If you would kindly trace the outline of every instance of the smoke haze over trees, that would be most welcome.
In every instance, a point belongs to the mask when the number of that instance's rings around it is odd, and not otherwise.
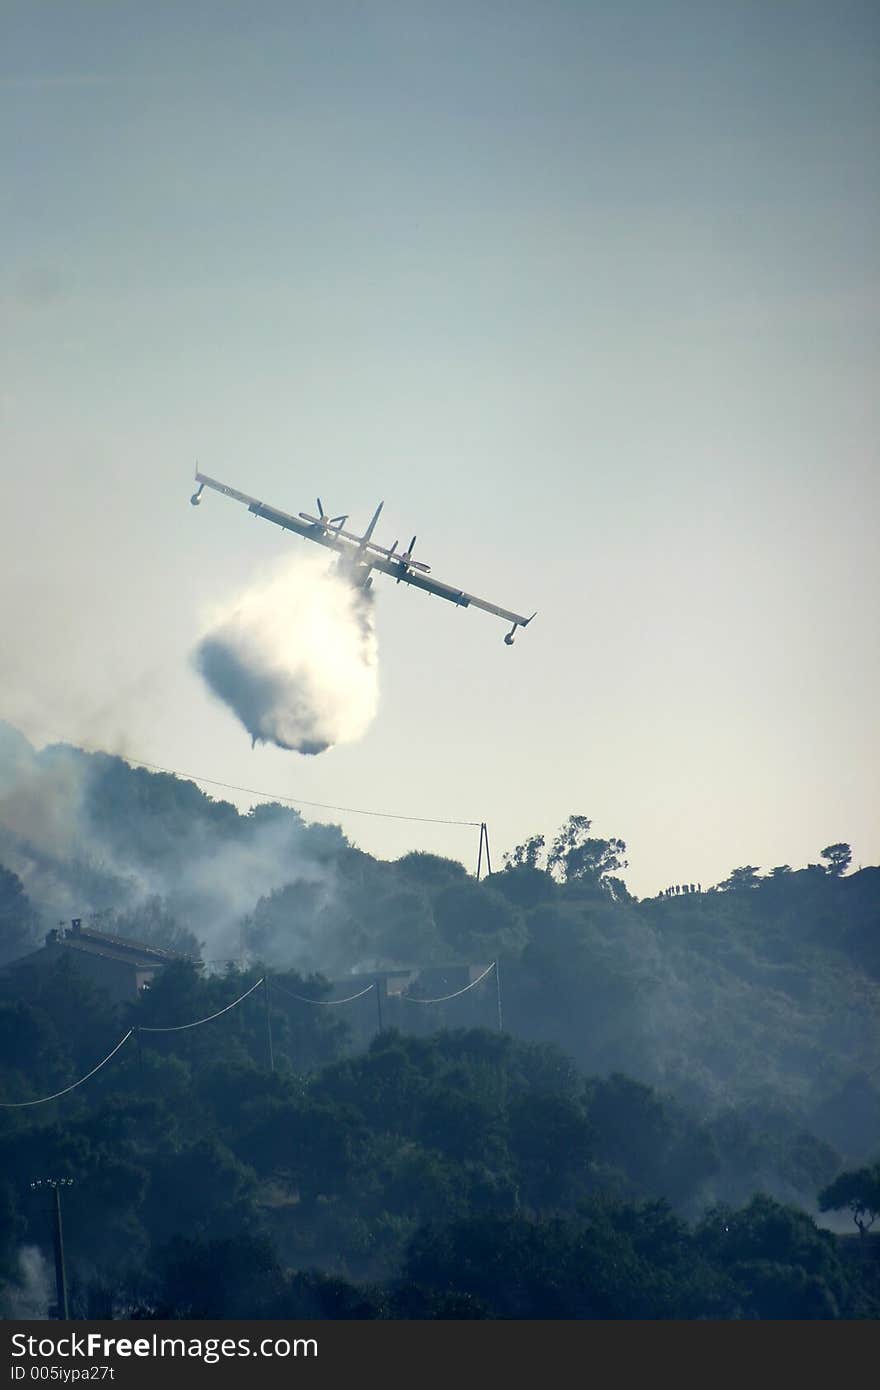
[[[808,868],[740,866],[712,891],[679,891],[636,902],[624,887],[625,841],[595,836],[584,814],[511,850],[504,869],[478,884],[458,862],[416,852],[388,864],[356,849],[337,828],[310,824],[288,807],[261,804],[245,815],[184,781],[62,745],[35,752],[16,730],[0,725],[0,964],[36,949],[46,928],[71,916],[214,963],[170,966],[139,1001],[119,1007],[63,967],[24,966],[0,979],[1,1100],[21,1100],[62,1088],[93,1067],[133,1022],[162,1026],[203,1017],[235,999],[267,970],[287,994],[341,999],[347,974],[397,968],[423,972],[405,988],[422,999],[456,991],[436,984],[452,967],[500,962],[505,1034],[498,1034],[494,974],[459,999],[419,1007],[389,996],[379,1037],[373,996],[330,1011],[272,995],[276,1073],[266,1067],[265,1017],[256,998],[193,1033],[149,1042],[142,1077],[128,1048],[79,1091],[44,1108],[0,1112],[0,1260],[10,1309],[40,1291],[46,1222],[24,1206],[25,1179],[51,1166],[76,1178],[70,1218],[81,1312],[139,1306],[214,1316],[862,1316],[876,1295],[833,1237],[813,1224],[821,1206],[844,1229],[854,1209],[869,1223],[880,1147],[880,868],[850,872],[847,844],[828,844]],[[492,1261],[512,1272],[493,1292],[484,1275]],[[126,1266],[125,1290],[108,1272]],[[552,1293],[552,1268],[569,1271]]]

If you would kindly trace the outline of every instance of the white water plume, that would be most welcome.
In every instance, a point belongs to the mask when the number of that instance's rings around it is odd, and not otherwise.
[[[268,580],[252,587],[214,615],[194,654],[195,665],[214,694],[232,709],[255,742],[266,742],[311,756],[335,744],[357,741],[372,721],[378,705],[378,662],[371,596],[348,583],[320,556],[299,556],[285,561]]]

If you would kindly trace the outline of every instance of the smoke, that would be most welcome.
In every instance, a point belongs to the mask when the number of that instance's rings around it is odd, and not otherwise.
[[[25,1245],[18,1251],[18,1266],[15,1283],[6,1284],[0,1304],[0,1316],[12,1320],[46,1319],[49,1315],[49,1305],[53,1290],[49,1267],[39,1249],[33,1245]]]
[[[64,747],[57,747],[38,762],[27,739],[9,725],[0,722],[0,843],[4,837],[40,846],[43,854],[64,858],[75,857],[78,846],[78,831],[82,810],[82,772],[76,761],[65,755]]]
[[[334,859],[347,841],[336,827],[307,825],[295,810],[277,805],[258,806],[242,816],[230,804],[212,801],[190,784],[164,776],[129,767],[117,758],[55,744],[37,753],[20,733],[0,721],[0,865],[17,874],[38,919],[21,924],[21,933],[7,941],[0,938],[0,959],[12,958],[37,944],[42,930],[62,919],[96,917],[98,927],[188,952],[200,941],[208,959],[238,959],[242,950],[242,926],[262,897],[297,882],[318,911],[329,903],[335,891]],[[294,956],[300,931],[290,926],[276,944],[282,959]]]
[[[308,832],[297,815],[286,808],[274,807],[268,816],[239,820],[239,838],[226,837],[212,843],[197,833],[190,838],[191,854],[176,864],[173,873],[167,869],[145,873],[147,903],[158,898],[176,921],[187,924],[203,944],[207,960],[239,960],[243,952],[243,925],[264,895],[277,892],[294,880],[301,891],[307,887],[322,903],[331,900],[335,888],[332,868],[316,860],[307,841]],[[274,955],[276,960],[289,960],[296,948],[295,944],[303,929],[290,924],[284,941],[278,942]],[[131,935],[137,936],[136,918]]]
[[[319,754],[335,744],[351,742],[362,736],[375,714],[378,702],[377,648],[370,595],[348,583],[321,557],[300,556],[286,562],[268,581],[252,587],[216,615],[194,654],[194,663],[213,693],[233,710],[255,743],[264,742],[307,755]]]

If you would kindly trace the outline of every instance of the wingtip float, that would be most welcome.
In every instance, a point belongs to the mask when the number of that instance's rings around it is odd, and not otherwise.
[[[317,516],[303,511],[294,517],[196,470],[197,491],[189,498],[193,506],[199,506],[206,487],[245,505],[250,512],[316,543],[338,552],[340,570],[352,585],[365,591],[371,587],[373,569],[387,574],[398,583],[403,582],[462,607],[476,607],[510,622],[512,626],[503,639],[508,646],[513,644],[517,628],[525,628],[537,614],[525,617],[431,577],[430,566],[412,557],[417,537],[413,536],[406,550],[398,551],[398,540],[389,549],[375,544],[372,537],[384,504],[380,502],[365,532],[361,536],[344,529],[349,515],[328,516],[324,511],[321,499],[317,498]]]

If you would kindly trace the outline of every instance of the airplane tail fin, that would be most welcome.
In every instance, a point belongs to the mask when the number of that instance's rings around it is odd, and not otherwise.
[[[384,502],[380,502],[365,533],[364,534],[361,541],[362,546],[366,544],[371,538],[384,504]]]

